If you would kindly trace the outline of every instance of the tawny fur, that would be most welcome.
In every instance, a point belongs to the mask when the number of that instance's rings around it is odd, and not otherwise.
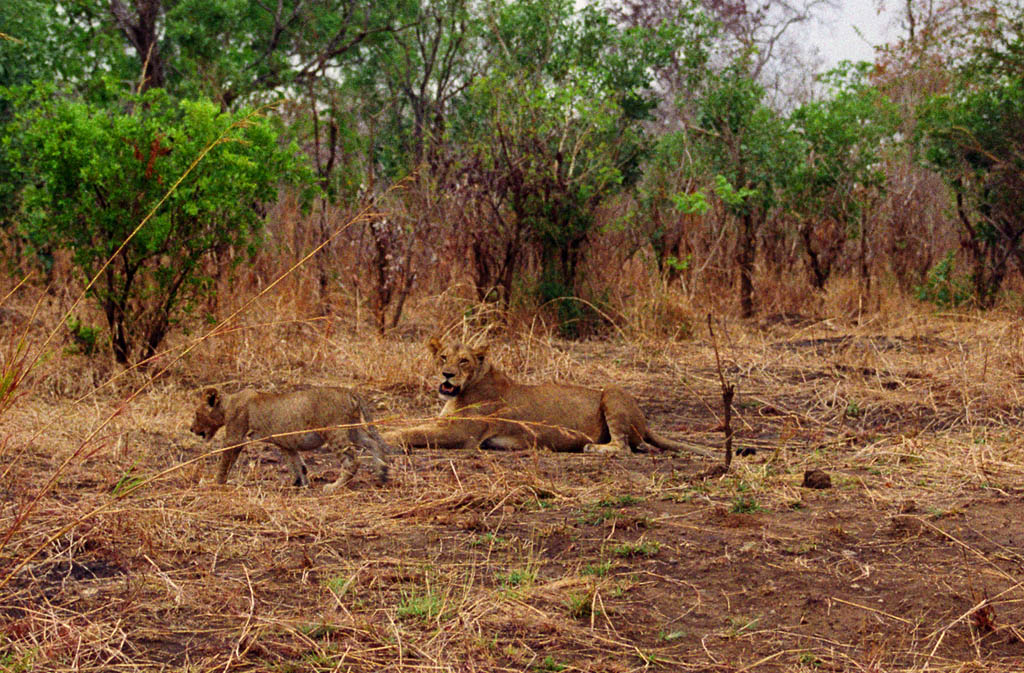
[[[650,431],[635,399],[619,387],[609,386],[600,390],[558,383],[531,385],[517,383],[491,364],[487,356],[487,347],[471,348],[457,342],[443,344],[432,338],[427,345],[433,355],[441,381],[439,392],[447,400],[437,419],[415,427],[384,433],[388,443],[410,447],[522,449],[540,446],[557,451],[613,452],[658,449],[694,452],[714,459],[714,455],[703,449],[664,438]]]
[[[225,484],[229,472],[245,444],[251,441],[265,441],[278,447],[285,456],[296,486],[308,486],[307,469],[298,452],[326,445],[342,454],[343,470],[337,481],[324,488],[330,492],[348,483],[358,470],[358,461],[354,447],[359,446],[369,450],[377,466],[376,473],[381,484],[386,481],[388,468],[384,456],[387,445],[371,422],[373,418],[360,396],[352,390],[338,387],[313,387],[292,392],[272,393],[244,390],[234,394],[223,394],[215,388],[206,388],[195,411],[191,431],[208,440],[212,439],[220,427],[225,426],[224,446],[217,474],[217,483]]]

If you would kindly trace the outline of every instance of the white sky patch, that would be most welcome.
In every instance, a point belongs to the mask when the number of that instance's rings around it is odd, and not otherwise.
[[[824,60],[823,69],[829,69],[843,60],[857,61],[861,60],[874,61],[875,55],[874,46],[884,44],[895,38],[896,32],[891,14],[884,12],[880,14],[876,8],[876,0],[841,0],[840,9],[822,14],[821,22],[805,28],[809,44],[817,47]]]

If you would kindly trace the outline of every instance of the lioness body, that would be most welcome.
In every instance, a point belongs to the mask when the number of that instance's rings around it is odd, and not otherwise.
[[[212,439],[220,427],[225,426],[225,441],[216,480],[222,485],[247,440],[261,440],[277,446],[285,456],[296,486],[308,486],[307,469],[298,452],[315,449],[325,445],[340,451],[343,457],[343,471],[338,480],[324,488],[330,492],[347,483],[356,473],[359,464],[352,445],[357,445],[369,450],[377,466],[377,475],[380,482],[387,481],[387,465],[383,455],[387,445],[371,423],[373,419],[364,402],[353,390],[335,387],[317,387],[292,392],[272,393],[244,390],[234,394],[225,394],[212,387],[204,390],[190,430],[206,439]]]
[[[434,338],[428,343],[442,379],[438,392],[446,402],[438,418],[428,423],[384,434],[388,441],[412,447],[521,449],[539,446],[558,451],[615,452],[633,449],[641,451],[654,447],[673,451],[689,450],[713,459],[711,452],[661,437],[650,431],[645,418],[634,398],[619,387],[611,386],[601,389],[556,383],[529,385],[517,383],[491,364],[486,355],[486,348],[469,348],[459,343],[443,344]]]

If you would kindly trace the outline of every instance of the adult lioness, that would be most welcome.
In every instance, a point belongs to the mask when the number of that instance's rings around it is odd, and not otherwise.
[[[348,389],[335,387],[317,387],[286,393],[263,393],[248,389],[229,395],[210,387],[202,391],[200,402],[195,411],[191,431],[207,440],[212,439],[221,426],[225,426],[225,448],[221,454],[217,483],[225,483],[229,472],[247,440],[260,440],[276,445],[285,455],[296,486],[308,486],[307,469],[297,451],[310,450],[326,445],[342,451],[344,469],[339,479],[325,487],[325,491],[330,492],[348,483],[358,470],[358,461],[352,445],[358,445],[369,450],[377,466],[377,477],[382,484],[386,481],[388,467],[383,454],[387,445],[371,423],[373,419],[364,402],[356,393]]]
[[[522,449],[539,445],[557,451],[616,452],[632,449],[643,451],[653,447],[676,451],[688,450],[715,459],[714,455],[704,449],[666,439],[648,430],[644,416],[633,397],[620,388],[611,386],[599,390],[573,385],[550,383],[535,385],[517,384],[490,363],[486,347],[470,348],[458,342],[443,344],[435,338],[426,344],[434,356],[441,379],[438,391],[445,404],[437,419],[414,427],[385,433],[386,441],[412,447]]]

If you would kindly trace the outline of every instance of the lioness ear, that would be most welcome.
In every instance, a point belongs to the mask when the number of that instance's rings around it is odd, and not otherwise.
[[[213,387],[203,389],[202,396],[208,406],[215,407],[219,402],[219,391]]]
[[[442,345],[440,341],[437,337],[431,337],[426,344],[426,346],[431,353],[431,355],[436,356],[438,352],[442,349]]]
[[[479,362],[483,362],[489,348],[488,344],[484,344],[472,350],[473,355]]]

